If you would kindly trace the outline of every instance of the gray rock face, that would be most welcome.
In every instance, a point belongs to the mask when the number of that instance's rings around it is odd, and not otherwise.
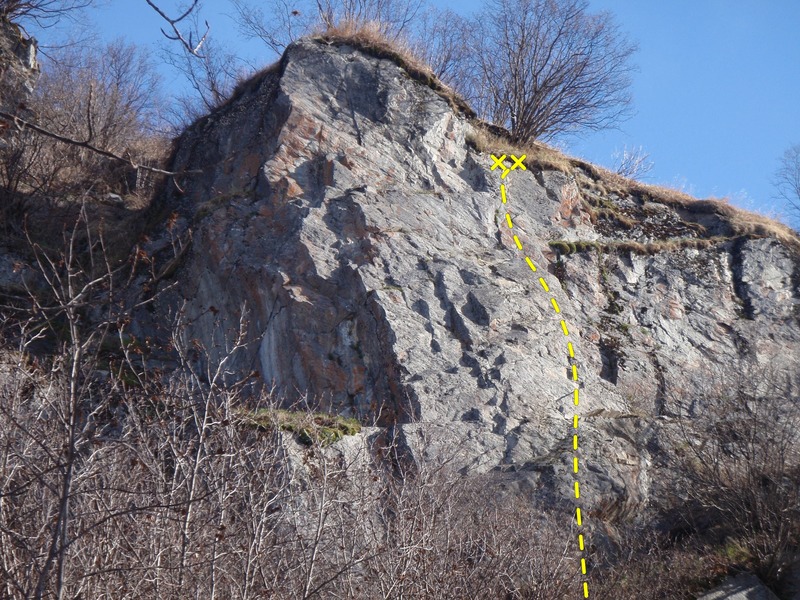
[[[699,600],[777,600],[776,596],[760,582],[758,578],[749,574],[742,574],[727,581],[717,588],[699,598]]]
[[[156,314],[185,299],[189,335],[218,355],[223,331],[229,334],[245,311],[249,345],[232,364],[235,379],[257,369],[264,383],[289,401],[308,395],[330,410],[382,426],[395,425],[412,456],[422,460],[434,453],[451,455],[466,472],[514,473],[521,487],[568,501],[572,478],[573,376],[561,319],[569,324],[583,400],[580,406],[587,506],[612,517],[630,514],[646,501],[653,481],[651,448],[658,429],[681,409],[672,402],[682,387],[706,379],[709,371],[743,357],[766,363],[798,354],[798,262],[791,249],[772,238],[731,237],[700,249],[675,247],[647,256],[623,250],[559,256],[548,240],[653,239],[656,228],[681,227],[681,236],[722,228],[719,216],[680,214],[679,209],[632,196],[602,197],[618,208],[649,205],[647,226],[625,232],[591,220],[579,198],[591,196],[591,175],[577,167],[570,175],[544,169],[514,170],[504,179],[509,203],[501,204],[499,170],[491,171],[491,159],[469,147],[473,126],[430,88],[411,79],[400,66],[349,47],[304,41],[291,46],[278,66],[251,81],[223,108],[192,126],[179,141],[171,169],[191,171],[163,200],[163,209],[178,213],[172,235],[192,235],[192,245],[177,273],[180,299],[166,294]],[[169,240],[154,240],[149,250],[156,255]],[[523,258],[528,255],[538,269],[534,274]],[[551,290],[545,293],[537,277],[543,277]]]
[[[25,106],[32,93],[39,72],[39,68],[36,58],[36,42],[31,38],[26,38],[17,26],[0,18],[0,110],[14,114],[20,113],[25,114],[27,110]]]

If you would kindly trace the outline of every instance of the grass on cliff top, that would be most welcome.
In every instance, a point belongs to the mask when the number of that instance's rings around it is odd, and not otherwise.
[[[701,200],[673,188],[644,183],[623,177],[618,174],[597,165],[576,159],[571,159],[574,166],[582,170],[599,185],[604,193],[615,193],[621,196],[630,195],[636,196],[644,200],[666,205],[672,208],[694,214],[710,214],[717,215],[730,226],[733,236],[743,236],[755,238],[764,237],[773,237],[788,247],[800,252],[800,239],[797,232],[790,227],[767,216],[731,205],[727,199],[712,198]]]
[[[356,419],[302,410],[294,410],[265,408],[243,414],[244,422],[262,429],[287,431],[295,434],[300,442],[306,445],[318,444],[324,446],[334,443],[347,435],[354,435],[360,432],[362,426]]]
[[[473,130],[466,140],[478,152],[500,156],[501,154],[514,155],[518,157],[527,156],[523,162],[526,167],[538,167],[544,170],[554,170],[568,174],[572,173],[574,160],[558,150],[540,142],[535,141],[526,143],[513,142],[507,132],[499,127],[490,125],[476,120],[473,124]]]
[[[575,175],[581,170],[604,195],[614,193],[620,196],[636,196],[643,200],[659,203],[690,214],[714,214],[729,225],[732,237],[743,236],[754,238],[771,237],[800,253],[800,237],[792,228],[770,217],[733,206],[725,199],[698,199],[678,190],[667,187],[649,184],[626,178],[608,169],[570,156],[541,142],[520,143],[512,141],[509,135],[501,128],[476,121],[473,124],[473,131],[466,141],[480,153],[499,155],[503,154],[526,155],[525,164],[528,168],[537,167],[541,169],[558,171],[568,175]],[[614,244],[616,248],[648,254],[688,247],[704,248],[724,240],[719,237],[694,240],[667,240],[646,244],[634,242],[621,242]],[[634,224],[629,221],[627,229]]]
[[[426,85],[447,101],[454,110],[472,119],[477,114],[460,95],[440,80],[426,63],[417,56],[406,42],[388,37],[382,32],[379,24],[374,22],[362,22],[345,20],[315,34],[312,39],[336,45],[350,45],[372,56],[391,60],[406,71],[411,78]]]

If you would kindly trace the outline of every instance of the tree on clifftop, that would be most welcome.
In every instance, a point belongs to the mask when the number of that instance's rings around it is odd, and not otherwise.
[[[791,147],[785,151],[780,161],[780,165],[775,175],[774,183],[780,198],[786,201],[788,210],[796,220],[796,224],[800,224],[800,144]]]
[[[474,72],[472,81],[459,82],[481,113],[497,124],[507,127],[516,140],[547,139],[581,130],[595,130],[612,127],[628,116],[631,100],[629,89],[631,72],[635,69],[629,60],[637,48],[619,29],[609,13],[587,14],[587,0],[491,0],[473,22]]]

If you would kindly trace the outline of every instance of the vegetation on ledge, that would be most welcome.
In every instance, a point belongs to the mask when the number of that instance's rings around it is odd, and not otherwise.
[[[549,246],[561,255],[566,255],[595,250],[599,252],[627,251],[639,254],[649,255],[688,248],[703,249],[728,241],[735,239],[731,237],[716,236],[708,238],[676,238],[644,243],[630,240],[604,242],[587,240],[555,240],[548,242]]]
[[[268,408],[255,410],[243,416],[246,423],[252,424],[261,429],[287,431],[296,434],[298,441],[306,445],[318,444],[322,446],[327,446],[338,441],[347,435],[354,435],[360,432],[361,426],[357,419],[302,410],[293,410]]]

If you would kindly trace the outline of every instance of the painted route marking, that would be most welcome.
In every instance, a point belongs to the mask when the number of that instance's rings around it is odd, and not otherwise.
[[[505,162],[507,155],[504,154],[498,158],[491,154],[494,163],[491,168],[492,171],[499,166],[502,170],[501,180],[503,179],[512,171],[518,167],[522,170],[528,170],[522,161],[527,157],[523,155],[519,158],[512,154],[510,157],[512,164],[511,168],[506,167]],[[502,201],[506,204],[505,193],[501,186]]]
[[[585,576],[587,572],[586,550],[583,519],[580,504],[580,482],[578,477],[580,461],[579,444],[579,417],[576,411],[573,415],[572,423],[573,433],[572,439],[575,512],[575,519],[578,529],[577,543],[581,554],[580,561],[581,574]],[[567,340],[568,363],[571,373],[571,379],[574,384],[573,401],[576,408],[579,404],[579,378],[578,367],[573,344],[568,339],[570,334],[566,321],[562,318],[560,322],[561,332]],[[490,155],[494,162],[491,169],[502,168],[501,179],[505,179],[506,175],[518,167],[526,171],[523,161],[527,156],[518,157],[511,155],[512,165],[509,169],[505,163],[507,157],[504,153],[500,158]],[[537,273],[537,268],[531,258],[524,253],[523,244],[517,235],[513,233],[513,239],[517,248],[524,256],[525,261],[533,272]],[[561,315],[561,310],[555,297],[551,296],[550,303],[556,315]],[[501,200],[503,205],[507,205],[507,193],[505,184],[500,183]],[[549,294],[550,289],[544,277],[539,276],[538,281],[545,293]],[[589,598],[588,582],[584,576],[582,583],[583,598]],[[514,226],[510,212],[505,212],[506,224],[511,232]]]

